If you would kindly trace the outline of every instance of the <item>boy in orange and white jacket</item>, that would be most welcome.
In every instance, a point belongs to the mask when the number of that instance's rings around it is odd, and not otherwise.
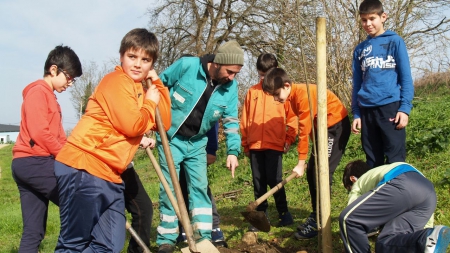
[[[291,109],[288,103],[282,103],[275,101],[272,96],[265,94],[262,88],[265,73],[270,69],[278,66],[277,58],[272,54],[268,53],[263,53],[258,57],[256,65],[260,82],[249,89],[244,102],[240,122],[241,140],[245,155],[250,158],[254,189],[254,196],[256,200],[267,192],[267,186],[272,188],[282,181],[282,155],[289,150],[290,145],[294,142],[297,134],[298,123],[298,119]],[[279,222],[276,226],[286,226],[293,223],[293,219],[288,210],[285,189],[282,188],[274,194],[276,207],[279,214]],[[266,212],[268,206],[268,202],[264,200],[257,208],[257,210]],[[256,227],[250,226],[249,231],[257,231]]]
[[[293,170],[301,177],[304,173],[305,160],[308,154],[309,137],[312,133],[312,120],[316,125],[317,109],[317,85],[310,85],[310,98],[308,98],[307,88],[306,84],[293,84],[283,69],[279,68],[275,68],[268,71],[263,84],[263,90],[273,96],[274,100],[282,102],[290,102],[292,108],[299,119],[299,138],[298,147],[299,161]],[[333,174],[341,159],[348,141],[350,135],[351,127],[346,108],[335,94],[327,89],[327,116],[328,138],[328,152],[330,187],[331,188]],[[307,165],[307,179],[311,198],[312,212],[304,224],[299,225],[295,234],[297,239],[308,239],[317,236],[317,224],[316,220],[317,212],[316,202],[317,198],[316,193],[315,166],[315,154],[312,153]],[[311,119],[310,113],[311,109],[314,118]],[[312,108],[308,105],[311,98]]]
[[[56,158],[55,167],[55,175],[57,179],[59,192],[61,228],[59,237],[55,252],[81,252],[88,250],[95,252],[121,252],[125,239],[125,221],[124,186],[121,175],[134,156],[144,134],[150,130],[156,129],[155,118],[155,110],[157,106],[160,110],[164,126],[169,127],[171,123],[170,100],[168,89],[164,86],[153,68],[158,56],[159,44],[156,36],[145,29],[132,29],[122,40],[119,52],[121,64],[103,78],[89,99],[86,111]],[[153,85],[145,92],[141,82],[149,78]]]

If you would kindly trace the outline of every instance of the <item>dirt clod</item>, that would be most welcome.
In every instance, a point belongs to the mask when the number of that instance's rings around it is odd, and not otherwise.
[[[255,232],[246,232],[242,238],[241,241],[247,245],[253,245],[257,243],[257,233]]]

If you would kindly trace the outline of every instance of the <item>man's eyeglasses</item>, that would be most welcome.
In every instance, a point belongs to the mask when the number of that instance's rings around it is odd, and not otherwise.
[[[59,68],[66,78],[67,82],[68,83],[72,83],[73,85],[76,81],[76,79],[71,77],[69,74],[67,74],[65,70],[61,68]]]

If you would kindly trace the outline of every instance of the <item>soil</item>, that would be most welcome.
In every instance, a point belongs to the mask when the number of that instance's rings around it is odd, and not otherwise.
[[[244,235],[240,244],[236,245],[234,248],[230,248],[218,247],[219,252],[224,253],[284,253],[288,252],[303,253],[307,253],[307,251],[302,250],[300,251],[293,249],[282,247],[280,245],[280,241],[276,239],[269,241],[262,241],[257,239],[257,233],[253,232],[248,232],[244,234]]]

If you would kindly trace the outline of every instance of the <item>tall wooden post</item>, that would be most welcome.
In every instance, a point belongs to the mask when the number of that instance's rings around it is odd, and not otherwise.
[[[322,252],[327,253],[332,253],[331,223],[330,212],[330,196],[329,177],[328,154],[328,142],[327,119],[327,100],[326,67],[326,19],[323,17],[316,17],[316,24],[317,72],[317,90],[318,112],[317,122],[318,150],[319,185],[320,213],[322,229]]]

